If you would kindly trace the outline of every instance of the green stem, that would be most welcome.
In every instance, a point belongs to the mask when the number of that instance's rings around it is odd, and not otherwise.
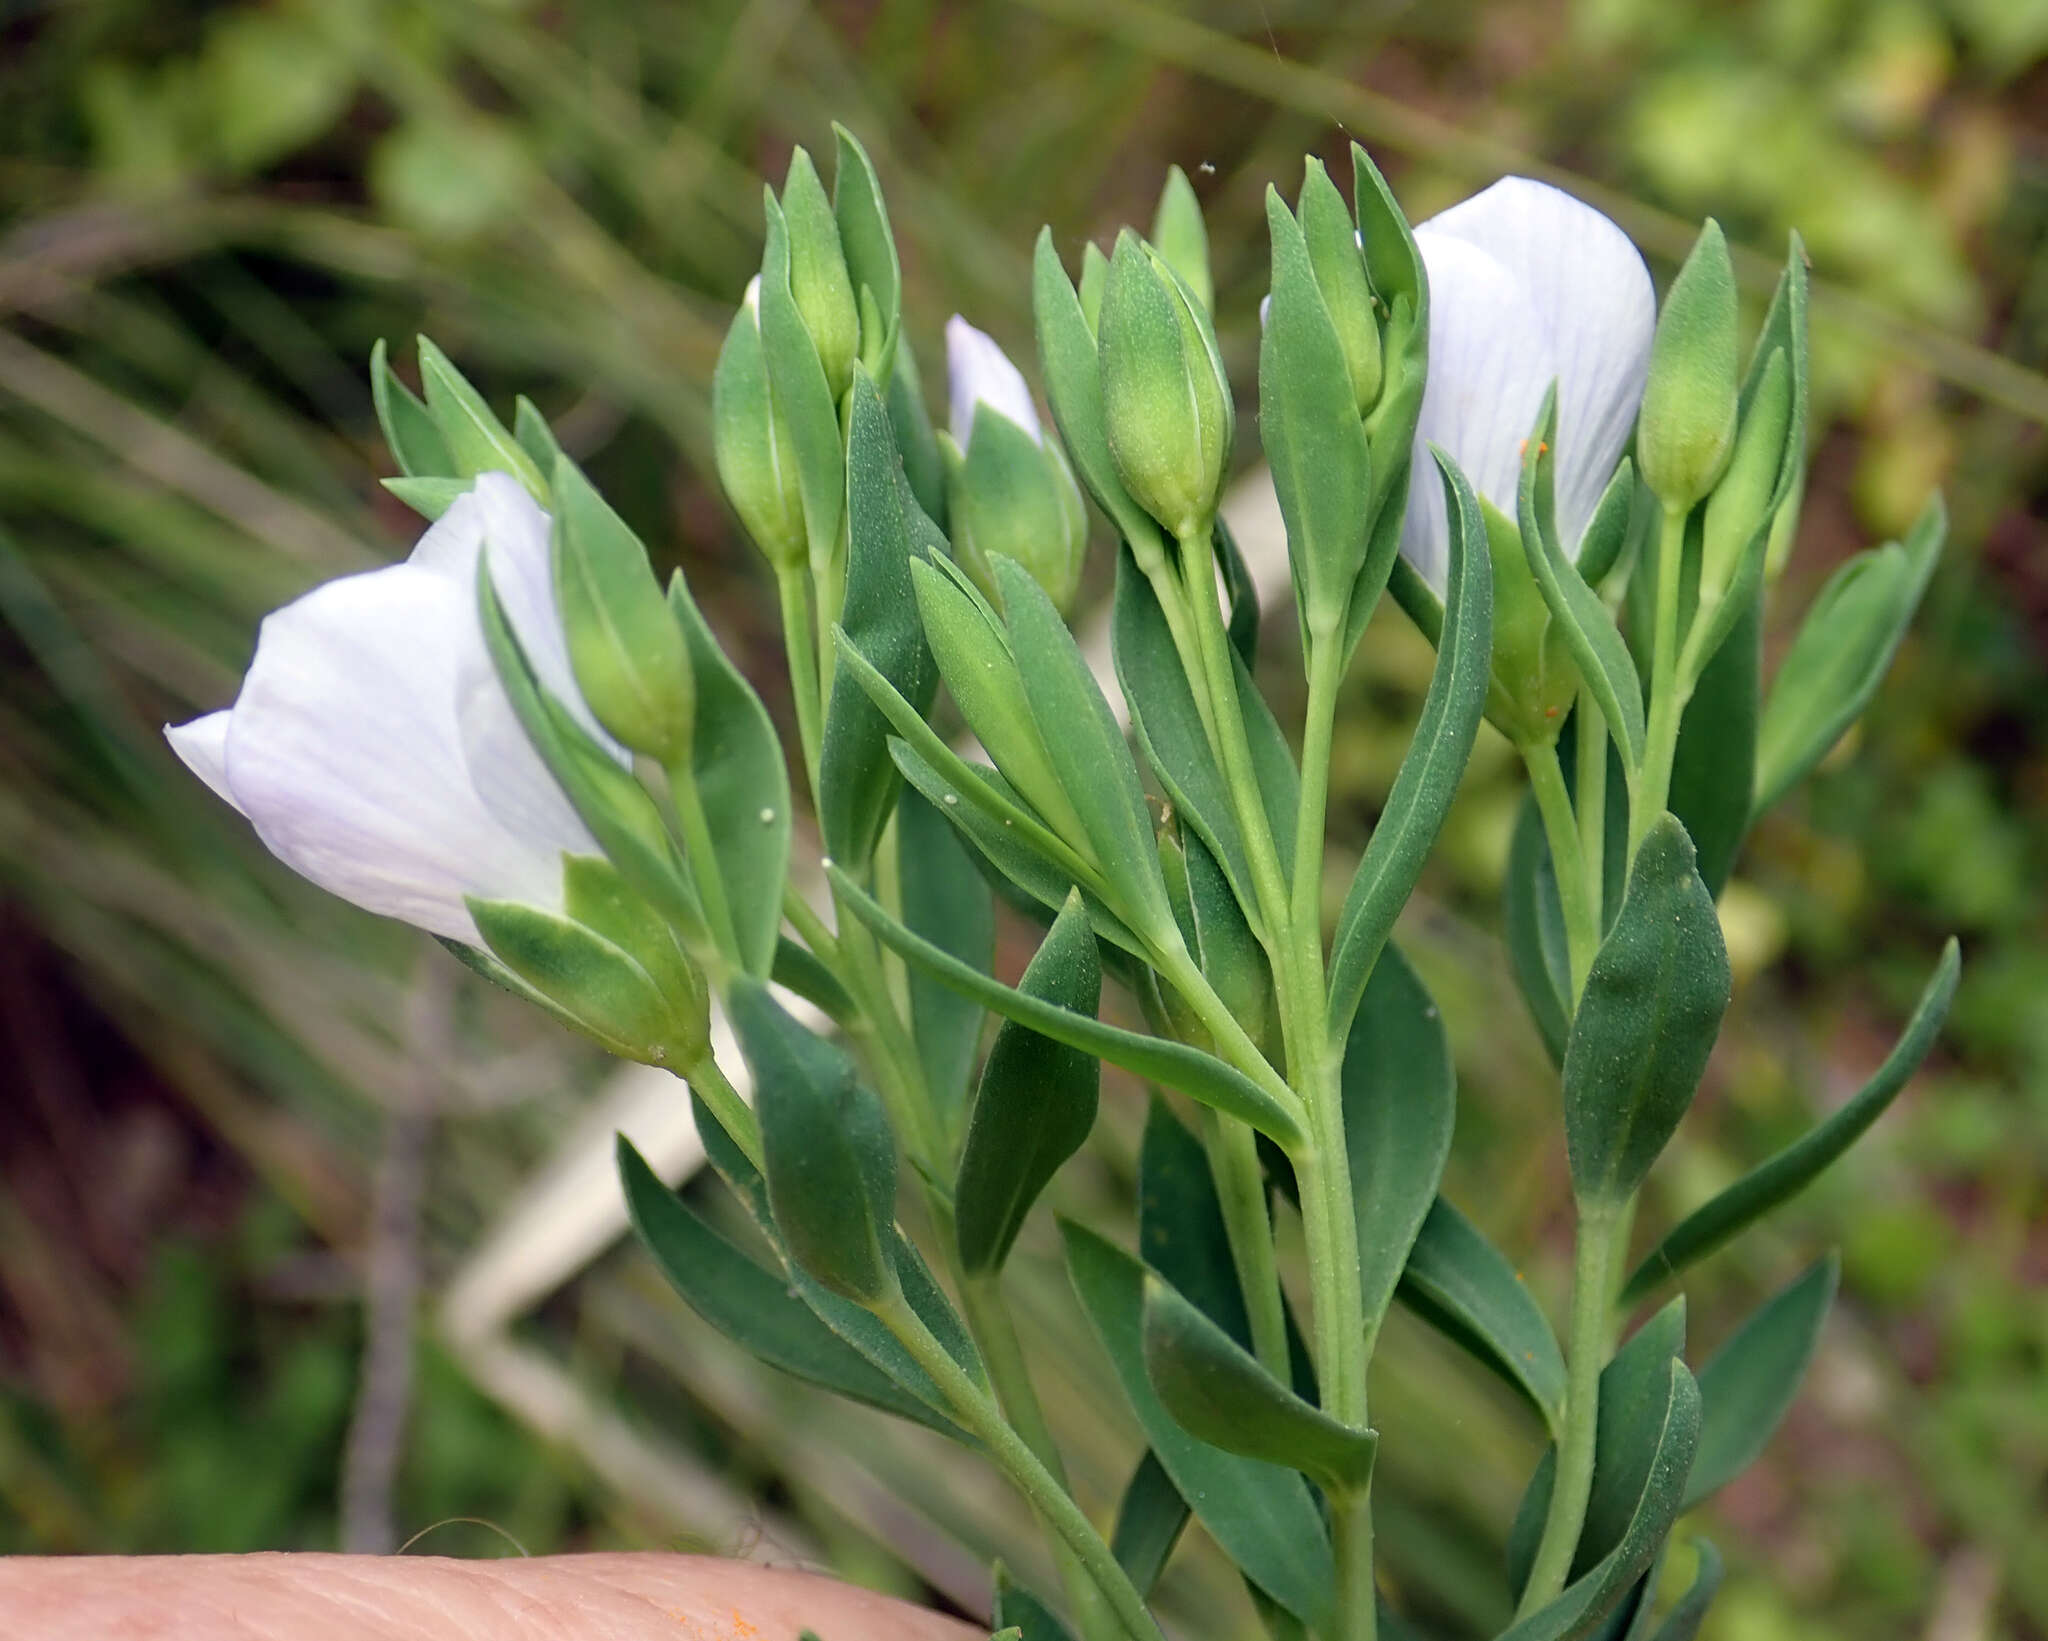
[[[1338,1634],[1346,1641],[1377,1641],[1377,1604],[1374,1571],[1374,1532],[1369,1489],[1362,1489],[1350,1494],[1330,1497],[1330,1521],[1337,1577]]]
[[[1304,954],[1314,957],[1316,991],[1321,987],[1321,894],[1330,763],[1337,698],[1346,666],[1342,645],[1335,634],[1310,634],[1307,671],[1308,695],[1304,720],[1300,794],[1294,847],[1291,922]]]
[[[1290,899],[1251,758],[1236,684],[1235,669],[1221,609],[1210,545],[1205,534],[1188,536],[1181,544],[1185,580],[1194,613],[1193,625],[1214,716],[1215,749],[1231,793],[1275,963],[1276,980],[1284,989],[1289,983],[1285,941]],[[1197,678],[1190,675],[1190,686],[1198,686]]]
[[[1642,775],[1636,786],[1630,820],[1629,860],[1631,865],[1647,833],[1666,810],[1676,743],[1684,702],[1677,683],[1681,639],[1678,614],[1686,509],[1666,504],[1659,534],[1652,648],[1652,678]]]
[[[1609,739],[1601,709],[1583,692],[1579,700],[1576,745],[1577,773],[1576,804],[1587,901],[1593,913],[1595,931],[1605,936],[1605,855]]]
[[[711,1056],[707,1053],[700,1061],[682,1070],[685,1081],[702,1100],[758,1172],[765,1166],[756,1114],[740,1095]]]
[[[964,1423],[1083,1566],[1109,1604],[1127,1641],[1158,1641],[1159,1632],[1138,1593],[1105,1542],[1069,1494],[1004,1417],[988,1394],[961,1368],[899,1293],[875,1309],[878,1316],[935,1382]]]
[[[1544,1529],[1517,1615],[1531,1614],[1555,1598],[1564,1589],[1585,1521],[1595,1462],[1600,1377],[1612,1344],[1612,1314],[1617,1258],[1623,1247],[1622,1220],[1610,1209],[1582,1210],[1577,1235],[1564,1427]]]
[[[1149,953],[1153,968],[1177,989],[1213,1040],[1220,1056],[1256,1083],[1299,1122],[1306,1123],[1308,1110],[1299,1094],[1281,1077],[1195,964],[1183,945],[1168,949],[1154,947]]]
[[[1581,847],[1579,827],[1553,742],[1527,743],[1520,747],[1549,845],[1566,928],[1573,1006],[1583,990],[1600,938],[1600,917],[1595,908]]]
[[[1011,1313],[1001,1294],[999,1272],[990,1271],[969,1275],[956,1271],[956,1281],[968,1325],[979,1346],[999,1407],[1019,1436],[1062,1490],[1067,1487],[1064,1465],[1034,1387]],[[1086,1641],[1106,1641],[1122,1632],[1113,1608],[1087,1568],[1041,1512],[1041,1516],[1060,1575]],[[942,1228],[949,1247],[953,1246],[951,1227]]]
[[[1261,1364],[1282,1384],[1291,1383],[1292,1369],[1285,1314],[1263,1172],[1253,1131],[1246,1125],[1203,1108],[1203,1138],[1220,1203],[1233,1262],[1249,1315],[1254,1353]]]
[[[818,635],[813,614],[810,577],[801,567],[776,570],[782,625],[808,788],[816,799],[820,767],[822,695],[818,665]]]
[[[695,780],[686,765],[669,772],[670,793],[685,852],[714,943],[736,961],[738,950],[737,934],[709,824]]]
[[[793,883],[784,881],[783,908],[785,918],[795,929],[814,955],[827,966],[836,969],[840,960],[837,938],[820,915]]]

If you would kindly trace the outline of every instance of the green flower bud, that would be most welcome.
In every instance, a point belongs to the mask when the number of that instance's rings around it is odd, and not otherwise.
[[[1365,266],[1363,248],[1352,213],[1319,160],[1310,157],[1297,212],[1316,282],[1338,335],[1361,418],[1371,410],[1379,397],[1384,377],[1379,317]]]
[[[815,345],[835,404],[842,399],[851,381],[853,363],[860,351],[861,333],[860,315],[846,262],[833,205],[807,152],[801,146],[794,150],[781,201],[789,236],[791,293]]]
[[[683,635],[655,576],[643,544],[567,456],[560,456],[554,466],[553,566],[558,604],[576,683],[598,721],[625,746],[671,766],[688,758],[695,708],[694,679]]]
[[[1084,244],[1082,269],[1077,292],[1080,305],[1091,335],[1099,335],[1101,306],[1109,272],[1109,259],[1092,240]]]
[[[992,603],[1000,601],[989,560],[994,554],[1014,558],[1030,572],[1064,618],[1070,616],[1078,593],[1087,540],[1086,515],[1077,483],[1058,447],[1044,435],[1027,385],[996,343],[956,314],[947,327],[951,434],[943,442],[949,517],[957,557]]]
[[[1723,470],[1735,442],[1739,380],[1737,294],[1732,263],[1719,225],[1709,218],[1669,292],[1657,325],[1637,431],[1638,464],[1646,484],[1670,508],[1689,508],[1710,491]]]
[[[1214,297],[1208,238],[1200,205],[1185,172],[1177,165],[1170,168],[1156,211],[1150,240],[1168,266],[1179,276],[1204,312],[1213,312]]]
[[[1747,415],[1743,418],[1729,464],[1707,503],[1702,528],[1701,596],[1718,595],[1731,585],[1745,550],[1767,523],[1783,465],[1787,432],[1792,418],[1791,370],[1782,349],[1773,349],[1760,378]]]
[[[713,382],[713,434],[715,462],[722,486],[752,540],[778,572],[801,570],[808,550],[796,456],[789,427],[772,393],[760,331],[757,278],[749,283],[744,301],[729,330],[716,367]]]
[[[1234,430],[1234,408],[1208,319],[1157,253],[1125,229],[1112,255],[1099,324],[1099,350],[1107,437],[1118,473],[1130,495],[1177,538],[1206,540],[1220,491]]]

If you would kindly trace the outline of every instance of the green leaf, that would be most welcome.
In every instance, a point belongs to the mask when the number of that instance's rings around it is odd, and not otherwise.
[[[1533,796],[1524,793],[1511,839],[1503,889],[1503,936],[1515,980],[1553,1062],[1562,1066],[1571,1025],[1568,947],[1561,902],[1547,840]]]
[[[1042,229],[1034,254],[1033,301],[1038,348],[1045,372],[1047,394],[1062,441],[1083,484],[1126,543],[1157,560],[1164,556],[1161,528],[1125,489],[1108,446],[1097,338],[1054,248],[1050,228]]]
[[[514,437],[543,472],[552,472],[554,465],[564,454],[546,419],[530,399],[523,394],[515,397]]]
[[[1685,1508],[1691,1509],[1732,1480],[1758,1457],[1788,1410],[1818,1342],[1820,1329],[1837,1290],[1840,1258],[1831,1252],[1763,1304],[1700,1370],[1699,1381],[1703,1410],[1699,1449],[1686,1494]]]
[[[1528,1399],[1554,1435],[1562,1428],[1566,1375],[1564,1360],[1547,1318],[1521,1276],[1474,1224],[1439,1195],[1417,1234],[1402,1275],[1397,1297],[1420,1317],[1462,1347]]]
[[[1139,1251],[1148,1267],[1157,1272],[1240,1345],[1251,1345],[1249,1320],[1208,1155],[1201,1141],[1178,1119],[1163,1096],[1152,1093],[1140,1149],[1138,1180]]]
[[[435,420],[425,404],[406,387],[389,365],[386,343],[380,338],[373,346],[370,362],[371,389],[377,417],[392,456],[407,479],[443,479],[455,475],[455,462]],[[462,480],[462,489],[469,488],[468,479]]]
[[[953,1193],[961,1265],[969,1275],[998,1270],[1004,1263],[1028,1212],[1059,1167],[1081,1147],[1093,1126],[1099,1098],[1100,1061],[1013,1021],[1001,1027],[985,1065],[974,1103]],[[1091,1018],[1099,1007],[1102,973],[1094,936],[1077,890],[1070,898],[1020,979],[1019,993]]]
[[[1256,1128],[1289,1149],[1302,1143],[1303,1131],[1296,1113],[1241,1073],[1212,1056],[1180,1044],[1124,1030],[1033,997],[979,973],[902,926],[835,865],[829,873],[845,904],[903,957],[989,1009],[1063,1043],[1169,1087]]]
[[[1261,612],[1258,589],[1241,549],[1220,511],[1214,525],[1213,542],[1216,556],[1222,570],[1228,602],[1227,638],[1247,669],[1255,669],[1261,623]]]
[[[618,1169],[634,1230],[666,1279],[699,1316],[764,1362],[821,1387],[964,1440],[964,1434],[932,1406],[900,1386],[833,1331],[806,1303],[790,1294],[781,1273],[764,1267],[709,1226],[658,1178],[629,1140],[622,1134],[617,1139]]]
[[[1262,331],[1259,368],[1260,432],[1282,513],[1297,593],[1310,633],[1333,642],[1349,608],[1350,592],[1364,557],[1372,494],[1370,451],[1343,346],[1316,278],[1303,232],[1276,189],[1268,187],[1265,203],[1271,241],[1271,300]]]
[[[1150,237],[1151,243],[1207,310],[1214,311],[1214,296],[1208,236],[1199,201],[1184,171],[1177,165],[1171,166],[1155,211]]]
[[[1696,870],[1693,845],[1676,819],[1666,814],[1650,829],[1636,857],[1621,910],[1595,956],[1571,1031],[1563,1068],[1566,1133],[1575,1194],[1587,1210],[1612,1212],[1636,1191],[1692,1102],[1730,996],[1730,971],[1714,904]]]
[[[1557,407],[1555,383],[1547,390],[1535,427],[1525,442],[1518,494],[1518,518],[1523,551],[1545,602],[1579,668],[1581,678],[1599,706],[1631,769],[1642,764],[1646,735],[1642,689],[1633,658],[1604,601],[1584,579],[1558,539],[1553,496]]]
[[[528,738],[613,866],[674,926],[692,940],[711,943],[702,912],[665,822],[644,788],[540,684],[504,612],[490,577],[488,555],[478,556],[479,616],[495,671]]]
[[[1628,541],[1638,489],[1632,462],[1624,456],[1601,497],[1574,550],[1574,564],[1582,580],[1596,589],[1614,568]]]
[[[944,539],[919,509],[904,477],[886,409],[865,367],[859,367],[850,394],[847,458],[848,560],[844,601],[839,623],[847,641],[920,715],[929,710],[940,677],[924,637],[909,566],[916,559],[944,553]],[[820,758],[819,820],[828,855],[859,868],[870,859],[898,790],[898,774],[887,754],[888,720],[859,681],[838,675],[832,683]]]
[[[1143,1598],[1150,1595],[1169,1560],[1192,1512],[1155,1453],[1148,1447],[1122,1496],[1111,1538],[1111,1552]]]
[[[935,431],[925,400],[920,371],[907,337],[898,336],[896,366],[888,376],[884,394],[896,443],[902,456],[906,480],[919,507],[943,532],[947,527],[947,506],[943,466]]]
[[[1342,347],[1358,417],[1369,413],[1378,399],[1384,379],[1379,314],[1372,293],[1353,210],[1334,185],[1320,159],[1309,156],[1298,201],[1298,218],[1317,284]]]
[[[1139,934],[1164,941],[1174,927],[1158,862],[1152,824],[1136,765],[1121,730],[1076,643],[1051,600],[1023,566],[999,555],[993,564],[1014,646],[1031,660],[1022,670],[1023,686],[1045,746],[1107,884],[1116,893],[1111,907]]]
[[[1498,1641],[1573,1641],[1589,1632],[1654,1561],[1678,1513],[1698,1437],[1700,1404],[1698,1388],[1683,1362],[1672,1356],[1665,1365],[1664,1393],[1656,1405],[1656,1421],[1638,1424],[1631,1409],[1631,1423],[1643,1445],[1633,1455],[1628,1474],[1639,1477],[1618,1542],[1568,1586],[1556,1600],[1511,1626]],[[1603,1395],[1602,1425],[1608,1416]],[[1597,1459],[1595,1489],[1599,1488]]]
[[[858,1017],[857,1007],[832,970],[810,951],[786,936],[778,937],[768,978],[778,985],[811,1002],[837,1023],[844,1025]]]
[[[757,299],[763,354],[774,403],[786,418],[796,467],[810,557],[814,572],[833,563],[847,490],[846,460],[838,414],[824,368],[792,294],[789,233],[782,211],[771,190],[763,187],[767,234]]]
[[[1022,1641],[1072,1641],[1069,1632],[1049,1608],[1034,1595],[1014,1582],[1005,1567],[997,1563],[992,1620],[997,1631],[1010,1630]]]
[[[653,1064],[686,1065],[701,1051],[702,1037],[694,1022],[679,1018],[675,1004],[634,956],[591,928],[531,906],[469,897],[468,907],[490,952],[519,978],[547,998],[563,1014],[616,1055]]]
[[[1959,946],[1951,937],[1895,1048],[1864,1087],[1829,1117],[1702,1206],[1673,1229],[1630,1275],[1620,1302],[1625,1306],[1636,1303],[1681,1271],[1722,1246],[1744,1228],[1793,1197],[1841,1155],[1877,1120],[1928,1053],[1952,1003],[1960,972]]]
[[[1668,803],[1696,844],[1701,881],[1717,896],[1728,880],[1751,820],[1750,799],[1754,784],[1761,675],[1762,585],[1748,596],[1746,610],[1704,669],[1684,712],[1674,756]]]
[[[1142,1342],[1146,1371],[1163,1407],[1186,1432],[1224,1450],[1301,1471],[1334,1493],[1356,1494],[1369,1483],[1378,1441],[1376,1433],[1347,1426],[1300,1398],[1270,1375],[1249,1352],[1155,1274],[1144,1281]]]
[[[967,965],[986,972],[993,958],[995,927],[991,892],[954,829],[919,791],[903,793],[895,810],[901,901],[905,925]],[[964,1105],[986,1011],[918,971],[909,975],[912,1031],[927,1084],[951,1132]]]
[[[598,721],[622,744],[671,765],[688,751],[696,713],[694,678],[682,633],[656,579],[644,544],[570,459],[559,456],[548,476],[554,503],[552,554],[553,580],[562,627],[577,685]]]
[[[1180,819],[1202,839],[1222,867],[1241,903],[1256,904],[1245,847],[1228,787],[1208,741],[1197,706],[1154,591],[1126,547],[1119,550],[1112,627],[1112,652],[1119,681],[1130,710],[1133,733],[1147,764]]]
[[[890,380],[900,329],[902,285],[899,259],[879,179],[866,150],[851,132],[835,121],[833,128],[837,144],[833,205],[846,264],[855,290],[869,290],[883,322],[883,336],[862,335],[862,359],[877,382]]]
[[[432,341],[422,335],[418,340],[418,356],[426,407],[439,431],[455,473],[468,478],[487,471],[503,471],[515,477],[544,507],[549,503],[547,480],[471,385]]]
[[[1334,1600],[1334,1567],[1326,1531],[1305,1483],[1289,1470],[1227,1452],[1191,1435],[1178,1424],[1158,1398],[1146,1371],[1143,1326],[1146,1269],[1137,1260],[1081,1226],[1063,1221],[1069,1271],[1077,1293],[1145,1435],[1176,1488],[1231,1560],[1272,1599],[1312,1627],[1325,1622]]]
[[[1673,1607],[1655,1633],[1654,1641],[1695,1641],[1722,1581],[1723,1561],[1716,1547],[1703,1537],[1692,1540],[1697,1553],[1698,1564],[1693,1583],[1685,1594]]]
[[[952,1409],[936,1383],[881,1320],[866,1307],[826,1289],[795,1262],[772,1211],[767,1183],[694,1090],[690,1093],[693,1117],[710,1163],[740,1199],[782,1263],[787,1285],[835,1334],[898,1385],[945,1417],[940,1427],[972,1446],[974,1439],[958,1431],[951,1421]],[[982,1364],[964,1325],[915,1248],[893,1227],[887,1241],[903,1297],[952,1357],[977,1383],[985,1380]]]
[[[878,1097],[860,1085],[854,1063],[839,1049],[799,1024],[773,1000],[762,983],[745,978],[732,985],[727,1000],[729,1015],[754,1078],[769,1202],[778,1228],[795,1263],[830,1291],[870,1306],[895,1295],[899,1280],[885,1242],[893,1224],[896,1157]]]
[[[668,604],[685,641],[695,682],[696,716],[687,772],[705,812],[719,876],[745,971],[765,978],[775,959],[791,843],[793,809],[787,767],[775,726],[760,698],[713,637],[678,570],[669,583]]]
[[[846,263],[833,210],[809,153],[800,145],[793,150],[781,200],[789,242],[791,293],[819,354],[835,403],[844,396],[862,340],[859,305]]]
[[[1347,1029],[1403,905],[1410,897],[1458,789],[1487,698],[1492,656],[1490,559],[1482,547],[1485,529],[1471,487],[1454,463],[1437,454],[1451,524],[1445,621],[1438,637],[1438,657],[1413,740],[1356,873],[1337,924],[1329,966],[1330,1023],[1333,1034]]]
[[[474,480],[467,478],[388,478],[381,481],[382,487],[422,517],[430,521],[436,521],[464,494],[474,487]]]
[[[1390,944],[1375,967],[1350,1029],[1342,1061],[1341,1090],[1361,1267],[1361,1310],[1369,1352],[1425,1219],[1431,1210],[1448,1156],[1454,1123],[1456,1080],[1447,1031],[1432,997],[1399,950]]]
[[[890,752],[906,782],[932,804],[982,856],[992,871],[1044,912],[1043,921],[1049,923],[1082,877],[1022,838],[1027,827],[1043,830],[995,770],[954,759],[960,778],[956,780],[938,771],[901,739],[891,739]],[[1084,888],[1083,893],[1096,934],[1123,952],[1142,959],[1145,945]]]
[[[1946,532],[1946,515],[1939,495],[1932,498],[1904,541],[1857,554],[1832,575],[1812,604],[1772,683],[1759,731],[1754,813],[1760,815],[1817,765],[1868,705],[1889,666],[1936,565]]]

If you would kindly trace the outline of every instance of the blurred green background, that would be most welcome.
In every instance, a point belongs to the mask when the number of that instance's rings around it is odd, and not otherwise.
[[[1754,839],[1724,903],[1739,990],[1706,1094],[1651,1185],[1646,1236],[1847,1095],[1880,1057],[1948,930],[1964,937],[1965,985],[1942,1047],[1890,1117],[1813,1193],[1707,1268],[1693,1288],[1696,1352],[1827,1244],[1844,1248],[1846,1280],[1805,1394],[1762,1463],[1701,1518],[1733,1563],[1708,1634],[1719,1639],[2048,1636],[2048,245],[2048,0],[1197,0],[1177,8],[1128,0],[642,0],[635,5],[19,0],[0,9],[0,1345],[0,1552],[318,1548],[404,1541],[447,1553],[691,1544],[822,1563],[877,1586],[971,1599],[971,1563],[1017,1515],[973,1466],[753,1369],[673,1304],[632,1248],[619,1248],[521,1325],[595,1396],[722,1479],[745,1519],[600,1481],[576,1441],[530,1434],[475,1388],[431,1328],[430,1294],[606,1075],[582,1046],[463,977],[427,942],[330,901],[283,870],[166,753],[156,725],[229,700],[262,614],[320,579],[401,553],[416,527],[389,497],[362,367],[372,341],[428,330],[499,403],[523,390],[698,596],[781,712],[772,596],[708,476],[707,383],[724,321],[759,253],[759,180],[844,120],[875,154],[905,253],[909,323],[936,395],[939,326],[957,308],[1028,357],[1028,249],[1044,221],[1067,250],[1148,213],[1167,164],[1186,167],[1210,211],[1224,346],[1249,394],[1265,260],[1261,190],[1364,140],[1418,219],[1512,169],[1563,180],[1624,222],[1665,279],[1706,212],[1747,248],[1756,306],[1793,226],[1814,260],[1817,439],[1802,541],[1774,608],[1779,641],[1828,570],[1946,488],[1955,528],[1926,605],[1863,729]],[[1452,1020],[1464,1090],[1453,1184],[1553,1304],[1566,1288],[1569,1233],[1549,1074],[1491,937],[1516,775],[1489,738],[1403,936]],[[1389,1576],[1450,1637],[1503,1612],[1497,1546],[1536,1449],[1517,1411],[1405,1322],[1390,1328],[1376,1389]],[[1363,650],[1340,734],[1336,844],[1356,849],[1393,777],[1430,656],[1387,611]],[[1091,1504],[1105,1510],[1135,1447],[1065,1300],[1049,1238],[1035,1237],[1015,1267]],[[1118,1098],[1061,1205],[1125,1229],[1140,1102]],[[1243,1600],[1185,1549],[1163,1597],[1184,1634],[1250,1634]],[[1290,697],[1291,646],[1274,631],[1268,685]],[[391,1387],[415,1364],[409,1421]]]

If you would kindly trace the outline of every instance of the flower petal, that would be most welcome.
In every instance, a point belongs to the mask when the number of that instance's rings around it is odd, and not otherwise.
[[[1031,393],[1021,373],[992,338],[980,331],[956,314],[947,323],[949,425],[955,441],[964,451],[969,443],[976,409],[984,404],[1023,428],[1042,445],[1043,434]]]
[[[1458,239],[1486,253],[1517,279],[1550,338],[1551,365],[1559,384],[1555,498],[1560,532],[1568,547],[1575,547],[1628,441],[1641,400],[1655,327],[1655,291],[1642,257],[1625,233],[1601,212],[1555,187],[1526,178],[1508,177],[1424,223],[1417,235]],[[1435,280],[1432,266],[1432,357],[1437,333]]]
[[[557,908],[561,900],[560,854],[595,851],[594,843],[519,728],[490,668],[472,589],[438,569],[410,563],[329,582],[265,620],[252,667],[227,724],[224,765],[229,792],[274,854],[313,881],[360,906],[471,944],[479,941],[463,897],[474,894]],[[493,790],[489,802],[471,776],[473,766],[487,769]]]
[[[230,711],[217,711],[181,725],[165,725],[164,732],[175,753],[217,796],[240,810],[240,806],[227,784],[225,762]]]
[[[1460,238],[1434,233],[1428,223],[1415,231],[1430,283],[1429,370],[1418,422],[1407,511],[1400,551],[1439,593],[1445,588],[1448,565],[1448,520],[1428,446],[1439,445],[1458,462],[1478,494],[1512,517],[1515,511],[1521,450],[1555,371],[1549,333],[1515,276],[1495,258]]]

